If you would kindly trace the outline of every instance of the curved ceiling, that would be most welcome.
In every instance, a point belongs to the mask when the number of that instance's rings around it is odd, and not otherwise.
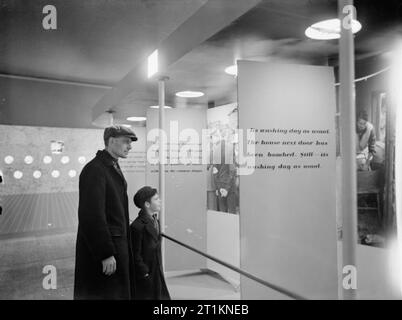
[[[45,16],[42,11],[48,1],[34,0],[5,0],[1,2],[0,19],[0,72],[29,76],[103,84],[114,86],[139,61],[150,54],[156,46],[201,7],[207,0],[84,0],[54,0],[50,2],[57,9],[57,30],[45,30],[42,26],[42,21]]]
[[[55,0],[51,2],[57,9],[58,30],[44,30],[42,26],[43,8],[49,2],[42,0],[3,0],[0,4],[0,123],[7,124],[76,127],[93,127],[91,122],[108,109],[116,110],[116,118],[123,121],[127,115],[144,115],[148,105],[155,104],[157,97],[157,85],[143,77],[143,62],[152,51],[164,44],[165,48],[169,47],[167,40],[172,39],[193,21],[199,32],[193,32],[193,42],[198,44],[174,55],[164,73],[171,78],[167,83],[167,101],[177,106],[187,106],[189,101],[176,99],[174,93],[179,90],[192,89],[203,91],[207,93],[202,99],[194,100],[194,104],[213,105],[230,102],[236,99],[235,79],[222,71],[239,58],[267,61],[299,62],[337,65],[338,41],[313,41],[304,36],[304,29],[315,21],[337,16],[337,0],[113,0]],[[355,36],[356,58],[368,56],[388,50],[394,39],[401,36],[401,2],[397,0],[378,1],[366,0],[355,0],[358,18],[364,28]],[[210,3],[216,3],[210,19],[193,20]],[[221,16],[220,27],[212,33],[203,40],[200,35]],[[233,13],[241,3],[244,12],[238,16]],[[170,47],[169,52],[181,49]],[[235,19],[229,19],[231,13]]]
[[[194,105],[214,106],[236,101],[236,79],[224,73],[224,69],[239,59],[288,63],[301,63],[336,66],[338,57],[338,40],[322,41],[308,39],[304,34],[306,28],[318,21],[337,17],[337,0],[263,0],[247,12],[173,63],[163,73],[170,78],[166,85],[166,94],[167,104],[176,107],[184,107]],[[391,0],[385,4],[375,1],[355,1],[358,20],[363,24],[363,28],[355,37],[355,47],[356,59],[377,55],[390,49],[394,39],[400,32],[402,7],[400,2]],[[128,115],[146,116],[147,107],[152,104],[157,104],[157,87],[144,78],[128,94],[119,96],[111,107],[116,112],[115,117],[123,122]],[[175,92],[182,90],[195,90],[205,92],[204,96],[197,99],[184,99],[175,97]],[[98,104],[97,108],[109,108]]]

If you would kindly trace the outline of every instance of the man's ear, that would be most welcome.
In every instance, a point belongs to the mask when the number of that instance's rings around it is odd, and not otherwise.
[[[107,141],[106,142],[106,147],[110,146],[111,142],[111,141],[113,138],[114,137],[109,137]]]

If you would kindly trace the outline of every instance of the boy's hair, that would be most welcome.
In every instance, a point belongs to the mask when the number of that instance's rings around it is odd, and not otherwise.
[[[362,119],[366,121],[368,121],[368,114],[366,110],[363,110],[359,112],[357,116],[357,119],[356,120]]]
[[[157,189],[153,188],[149,186],[145,186],[143,187],[137,191],[133,198],[134,203],[138,208],[143,209],[144,209],[145,202],[150,202],[151,198],[157,193]]]

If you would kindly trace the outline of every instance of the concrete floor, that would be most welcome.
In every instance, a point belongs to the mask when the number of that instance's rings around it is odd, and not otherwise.
[[[65,232],[52,234],[20,237],[16,238],[0,238],[0,300],[18,300],[22,299],[35,300],[68,300],[73,298],[73,286],[75,258],[75,232]],[[357,245],[357,260],[359,268],[359,299],[402,299],[398,283],[392,276],[396,271],[390,270],[390,262],[395,254],[392,250],[388,250],[367,246]],[[240,293],[235,287],[215,273],[197,270],[178,272],[167,272],[166,279],[172,298],[178,300],[233,300],[240,299]],[[57,290],[45,290],[42,283],[45,276],[42,269],[47,265],[53,265],[57,271]],[[338,260],[339,266],[339,277],[342,277],[341,270],[341,243],[340,241],[338,251],[340,255]]]
[[[234,286],[215,273],[203,271],[197,272],[183,272],[176,275],[168,272],[166,275],[166,280],[172,299],[179,300],[240,300],[240,292],[235,289]]]
[[[55,234],[9,239],[0,239],[0,300],[70,300],[73,296],[75,232],[69,232],[61,234]],[[187,300],[197,299],[226,300],[240,299],[240,293],[235,290],[233,286],[215,273],[196,270],[188,272],[171,272],[166,275],[167,284],[171,294],[172,299]],[[42,270],[47,264],[56,267],[57,273],[57,289],[44,290],[42,282],[46,275]]]

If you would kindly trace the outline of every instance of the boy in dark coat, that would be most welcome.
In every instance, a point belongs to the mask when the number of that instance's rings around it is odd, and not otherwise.
[[[130,226],[131,237],[134,257],[136,284],[136,299],[145,300],[170,300],[170,296],[166,284],[163,272],[161,248],[161,239],[159,222],[157,218],[157,214],[160,210],[161,206],[157,190],[148,186],[146,186],[137,191],[134,197],[134,202],[137,207],[141,209],[137,217]]]

